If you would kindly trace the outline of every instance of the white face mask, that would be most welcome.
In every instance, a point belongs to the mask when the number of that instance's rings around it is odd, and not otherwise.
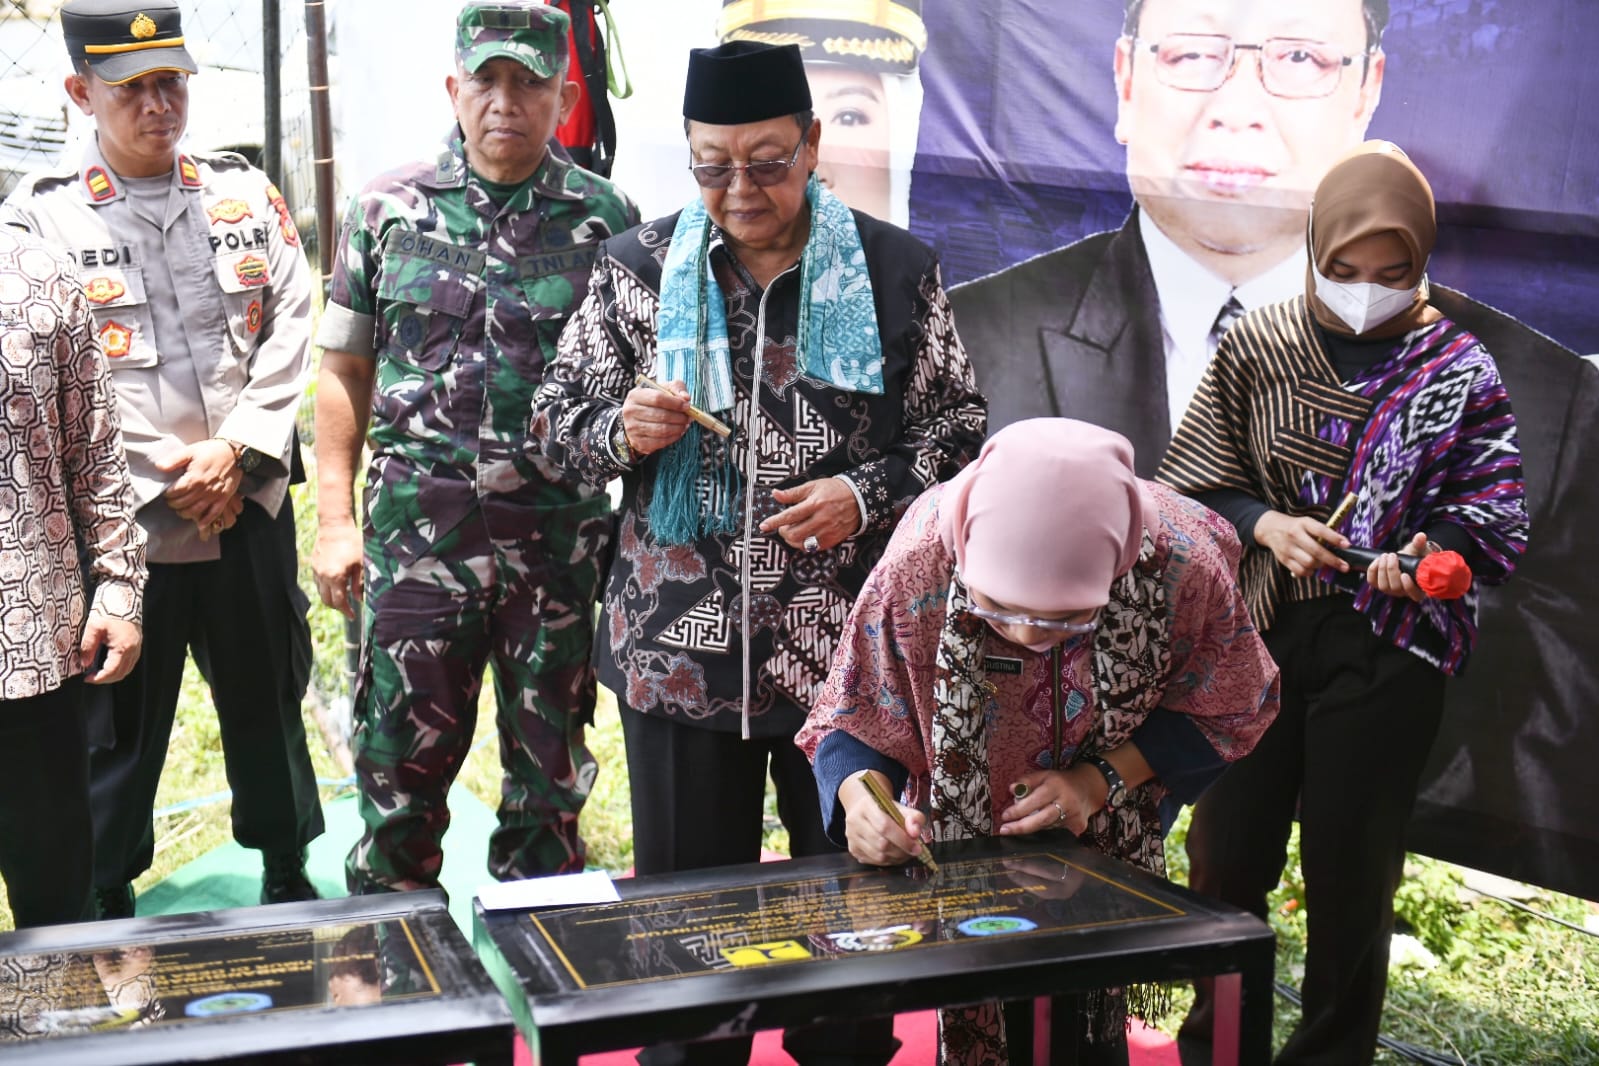
[[[1373,283],[1340,282],[1327,277],[1311,262],[1317,297],[1358,336],[1396,317],[1411,306],[1425,281],[1412,288],[1396,289]]]

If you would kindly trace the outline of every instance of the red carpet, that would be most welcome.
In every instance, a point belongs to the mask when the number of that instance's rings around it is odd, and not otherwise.
[[[935,1062],[936,1019],[931,1011],[896,1016],[895,1033],[904,1045],[890,1066],[931,1066]],[[1129,1037],[1131,1066],[1180,1066],[1175,1045],[1169,1037],[1157,1030],[1144,1028],[1136,1023]],[[765,1031],[756,1036],[749,1066],[794,1066],[794,1060],[781,1048],[781,1032]],[[634,1050],[583,1056],[580,1066],[635,1066]],[[515,1066],[531,1066],[531,1056],[525,1044],[518,1037]]]

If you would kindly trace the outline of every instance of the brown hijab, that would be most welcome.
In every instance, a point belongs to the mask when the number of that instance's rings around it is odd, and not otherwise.
[[[1393,318],[1358,335],[1363,339],[1397,337],[1437,321],[1442,315],[1427,304],[1429,293],[1425,278],[1426,265],[1434,247],[1437,233],[1434,196],[1426,178],[1397,145],[1387,141],[1367,141],[1333,166],[1319,184],[1314,195],[1308,237],[1310,262],[1315,269],[1307,268],[1306,290],[1308,306],[1318,323],[1331,332],[1344,336],[1357,336],[1352,329],[1317,297],[1314,269],[1327,276],[1334,258],[1353,242],[1383,232],[1394,232],[1411,252],[1412,269],[1398,289],[1420,286],[1410,307]]]

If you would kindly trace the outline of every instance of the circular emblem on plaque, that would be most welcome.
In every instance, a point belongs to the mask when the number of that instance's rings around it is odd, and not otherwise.
[[[255,1012],[270,1008],[273,1004],[272,998],[266,994],[251,992],[227,992],[213,995],[192,1001],[185,1007],[185,1013],[192,1017],[211,1017],[231,1014]]]
[[[964,935],[978,937],[1002,935],[1026,932],[1037,928],[1037,924],[1027,919],[1011,915],[992,915],[975,917],[961,922],[957,925],[957,930]]]

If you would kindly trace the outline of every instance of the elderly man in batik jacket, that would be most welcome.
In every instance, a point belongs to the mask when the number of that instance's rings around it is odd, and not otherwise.
[[[622,519],[596,651],[601,678],[620,703],[633,808],[633,862],[641,875],[753,861],[760,857],[764,783],[770,770],[793,856],[830,852],[808,763],[792,742],[824,677],[849,608],[908,502],[975,456],[987,422],[931,250],[902,230],[846,207],[814,178],[820,134],[798,48],[736,42],[692,53],[684,111],[700,201],[604,242],[587,295],[539,392],[532,430],[549,458],[594,486],[622,477]],[[845,1046],[861,1061],[885,1061],[891,1039],[886,1030],[856,1034],[789,1034],[784,1044],[800,1064]],[[740,1049],[693,1046],[692,1061],[737,1061]],[[732,427],[728,437],[689,419],[690,401]],[[644,373],[665,388],[635,382]]]
[[[314,568],[322,600],[351,614],[365,586],[363,660],[357,686],[355,752],[365,830],[346,863],[352,892],[437,886],[449,788],[469,748],[485,664],[493,671],[505,781],[488,863],[495,878],[511,879],[583,869],[585,853],[576,822],[597,770],[583,738],[593,712],[592,617],[613,516],[604,491],[567,479],[525,448],[531,401],[564,323],[583,297],[598,241],[636,223],[638,209],[609,183],[550,152],[547,144],[576,97],[576,85],[566,80],[568,18],[556,8],[523,0],[468,3],[459,14],[455,73],[447,82],[459,124],[441,155],[377,178],[351,204],[320,339],[325,351],[317,409],[320,521]],[[352,517],[352,482],[370,423],[365,545]]]
[[[823,679],[847,612],[905,506],[927,486],[954,473],[977,452],[987,421],[930,250],[902,230],[847,208],[814,179],[819,135],[798,49],[736,42],[692,53],[685,105],[690,159],[703,199],[605,242],[583,304],[538,395],[534,428],[547,456],[593,485],[623,478],[623,512],[598,641],[599,678],[616,693],[623,722],[631,786],[636,870],[646,874],[752,861],[760,854],[764,783],[770,769],[794,856],[830,852],[808,763],[792,742]],[[731,426],[729,438],[689,419],[689,401]],[[643,372],[668,391],[635,384]]]

